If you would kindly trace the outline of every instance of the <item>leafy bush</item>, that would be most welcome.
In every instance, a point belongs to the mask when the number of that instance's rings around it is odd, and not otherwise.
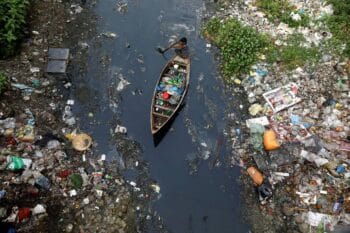
[[[293,7],[289,4],[288,0],[257,0],[256,4],[260,9],[266,13],[267,17],[270,21],[279,21],[283,22],[287,24],[291,27],[295,27],[302,26],[304,27],[308,25],[310,20],[309,16],[303,12],[294,12],[294,11]],[[298,21],[293,20],[291,14],[292,13],[298,13],[302,19]]]
[[[0,95],[6,88],[7,84],[7,80],[5,75],[1,72],[0,73]]]
[[[29,0],[1,0],[0,3],[0,57],[3,58],[14,54],[16,48],[20,39],[22,38],[23,34],[23,28],[26,22],[27,11],[29,4]]]
[[[334,11],[333,15],[329,16],[327,19],[327,24],[334,37],[347,45],[344,51],[344,55],[348,57],[350,57],[350,41],[349,37],[350,33],[350,1],[348,0],[328,0],[327,3],[333,5],[333,9]]]
[[[228,19],[221,22],[218,18],[213,18],[204,25],[202,34],[220,49],[223,61],[222,67],[222,71],[225,77],[230,77],[234,74],[237,74],[248,71],[251,65],[257,61],[257,55],[267,46],[268,42],[267,38],[257,33],[256,31],[249,27],[243,26],[237,19]]]

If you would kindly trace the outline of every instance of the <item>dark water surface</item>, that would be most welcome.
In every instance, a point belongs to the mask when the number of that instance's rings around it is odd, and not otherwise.
[[[118,115],[119,123],[127,128],[128,136],[141,144],[143,151],[142,155],[149,165],[151,177],[159,183],[161,190],[161,198],[155,202],[154,207],[170,232],[183,233],[204,233],[249,232],[248,227],[242,218],[242,204],[238,180],[239,168],[229,168],[225,159],[227,154],[225,138],[223,133],[226,127],[225,112],[229,112],[227,100],[224,95],[223,86],[217,74],[217,68],[212,52],[206,51],[206,43],[199,35],[203,2],[199,0],[186,1],[182,0],[135,0],[125,1],[128,5],[127,13],[118,12],[115,0],[100,0],[96,7],[96,13],[99,17],[97,29],[102,38],[90,43],[88,67],[85,77],[75,82],[74,96],[77,101],[75,112],[81,122],[80,128],[92,133],[99,152],[107,154],[110,159],[118,155],[112,140],[112,132],[115,127],[115,120]],[[156,148],[150,131],[149,114],[152,95],[157,78],[166,60],[153,49],[158,45],[167,45],[171,36],[187,36],[191,50],[192,64],[190,87],[183,108],[172,124],[171,128]],[[122,91],[116,91],[116,87],[122,77],[130,83]],[[118,34],[117,38],[103,38],[106,31]],[[187,160],[195,158],[198,166],[190,168]],[[92,112],[95,116],[89,119],[88,112]],[[166,55],[169,59],[173,52]],[[220,166],[214,165],[218,162]]]

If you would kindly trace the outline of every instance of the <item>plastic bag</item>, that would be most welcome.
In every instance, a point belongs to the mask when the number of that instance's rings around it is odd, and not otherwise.
[[[7,159],[8,162],[7,169],[14,171],[23,169],[31,167],[32,161],[31,159],[25,159],[15,156],[9,156]]]
[[[250,139],[250,143],[253,145],[254,149],[258,150],[262,149],[262,142],[263,144],[262,135],[263,135],[265,130],[264,126],[259,124],[253,123],[249,127],[251,135]]]
[[[274,150],[279,148],[280,146],[280,145],[277,139],[276,134],[273,130],[266,130],[264,133],[263,140],[264,146],[266,150]]]
[[[247,171],[249,175],[253,180],[256,185],[260,186],[263,182],[264,181],[263,174],[258,170],[254,167],[249,167],[247,170]]]

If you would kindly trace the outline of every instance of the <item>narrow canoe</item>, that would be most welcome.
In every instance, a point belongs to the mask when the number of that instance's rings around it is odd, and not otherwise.
[[[182,103],[187,92],[189,84],[190,72],[190,58],[183,58],[176,56],[167,62],[162,71],[156,85],[153,96],[150,114],[150,118],[151,130],[152,134],[156,134],[160,129],[166,125],[175,114],[178,110]]]

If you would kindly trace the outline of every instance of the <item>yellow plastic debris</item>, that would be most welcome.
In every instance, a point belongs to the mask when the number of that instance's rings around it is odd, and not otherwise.
[[[263,107],[259,104],[254,104],[250,106],[248,110],[250,115],[254,116],[261,112],[263,109]]]
[[[234,78],[234,82],[238,85],[242,84],[241,83],[241,80],[236,78],[235,80]]]
[[[88,149],[91,146],[92,142],[92,138],[88,135],[84,133],[78,134],[72,133],[70,134],[66,134],[65,137],[70,140],[72,141],[73,148],[78,151],[84,151]]]
[[[343,108],[343,105],[340,103],[336,103],[335,106],[335,108],[339,110]]]

